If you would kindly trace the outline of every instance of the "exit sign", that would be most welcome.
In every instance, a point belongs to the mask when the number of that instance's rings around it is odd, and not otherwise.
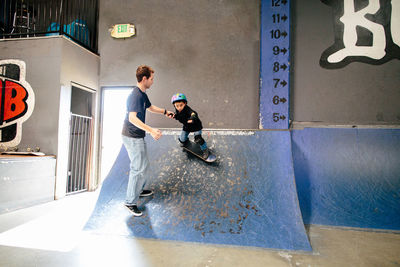
[[[131,37],[135,35],[135,26],[132,24],[116,24],[118,25],[114,25],[110,30],[111,32],[111,36],[115,38],[127,38]]]

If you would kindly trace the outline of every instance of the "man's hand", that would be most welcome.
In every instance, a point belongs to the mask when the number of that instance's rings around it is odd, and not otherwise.
[[[162,134],[162,133],[159,129],[153,128],[152,128],[150,132],[150,133],[154,140],[157,140],[161,138]]]

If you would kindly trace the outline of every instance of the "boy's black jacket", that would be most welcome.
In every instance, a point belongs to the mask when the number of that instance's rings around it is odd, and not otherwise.
[[[197,112],[193,110],[187,105],[186,105],[183,110],[179,113],[176,109],[175,119],[182,123],[183,125],[183,130],[189,132],[194,132],[202,130],[202,123],[199,118]],[[188,120],[193,120],[193,122],[188,124]]]

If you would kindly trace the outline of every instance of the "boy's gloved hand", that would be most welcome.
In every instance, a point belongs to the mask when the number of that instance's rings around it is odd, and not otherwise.
[[[167,110],[165,110],[164,113],[164,115],[168,117],[168,118],[172,118],[171,119],[175,117],[175,113]]]
[[[172,112],[169,112],[168,114],[168,111],[166,115],[168,115],[166,116],[172,119],[173,117],[174,119],[176,114]]]

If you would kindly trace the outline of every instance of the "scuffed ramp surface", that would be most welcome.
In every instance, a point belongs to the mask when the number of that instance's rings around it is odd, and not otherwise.
[[[218,158],[216,163],[210,165],[182,151],[177,142],[176,136],[164,136],[158,141],[147,138],[149,156],[152,166],[150,188],[156,192],[151,198],[141,198],[144,215],[140,217],[133,217],[123,206],[130,162],[123,148],[120,154],[102,187],[98,202],[92,216],[85,229],[100,233],[115,234],[157,239],[259,247],[294,250],[311,250],[301,217],[295,188],[289,132],[272,132],[256,132],[246,136],[232,135],[214,135],[206,139]]]

